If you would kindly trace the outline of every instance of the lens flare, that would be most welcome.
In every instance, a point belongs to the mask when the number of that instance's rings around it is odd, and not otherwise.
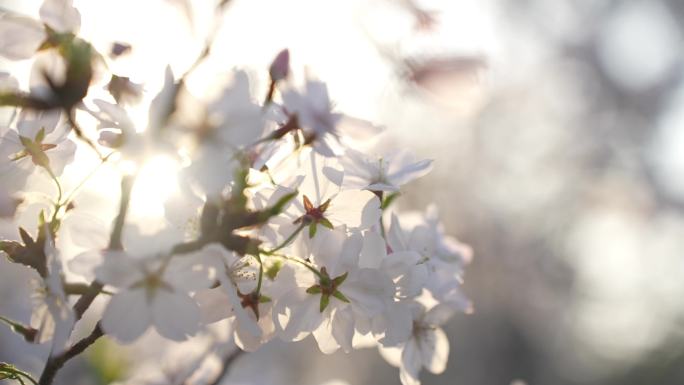
[[[151,158],[144,162],[140,168],[136,182],[132,193],[130,213],[134,214],[135,217],[140,219],[151,218],[159,218],[164,216],[164,204],[169,197],[178,189],[178,183],[177,174],[180,166],[178,161],[166,155],[159,155]]]

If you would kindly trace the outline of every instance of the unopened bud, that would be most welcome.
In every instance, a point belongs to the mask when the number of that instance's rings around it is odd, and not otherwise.
[[[272,82],[276,82],[284,79],[288,76],[290,68],[289,65],[289,49],[285,49],[280,51],[273,61],[270,67],[269,71]]]

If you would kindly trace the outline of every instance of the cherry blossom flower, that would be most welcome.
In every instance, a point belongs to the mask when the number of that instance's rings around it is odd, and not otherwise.
[[[362,249],[360,257],[360,266],[378,269],[384,272],[393,280],[395,287],[393,299],[386,304],[386,311],[368,320],[367,330],[371,331],[378,337],[378,341],[385,346],[394,346],[404,342],[409,338],[412,320],[410,306],[411,300],[420,294],[428,279],[428,268],[422,261],[422,257],[417,252],[409,250],[401,251],[394,251],[389,248],[383,237],[371,231],[364,236]]]
[[[147,368],[158,365],[173,340],[193,357],[162,376],[131,376],[133,382],[192,383],[192,379],[211,380],[221,369],[200,372],[210,351],[255,350],[275,338],[291,343],[312,335],[323,354],[377,345],[388,356],[394,353],[403,385],[417,384],[422,367],[436,374],[445,369],[449,346],[441,326],[453,312],[471,310],[460,284],[472,253],[468,247],[446,234],[432,205],[425,214],[393,215],[389,229],[383,219],[383,194],[396,192],[405,184],[430,172],[431,160],[415,160],[408,150],[373,157],[360,151],[380,130],[378,126],[337,112],[325,82],[308,78],[300,88],[292,84],[289,50],[282,50],[263,73],[271,78],[266,98],[254,98],[251,91],[262,85],[251,83],[246,71],[230,71],[230,81],[215,92],[197,92],[195,72],[206,70],[203,60],[211,58],[214,35],[210,35],[200,57],[179,77],[167,66],[162,87],[149,103],[143,96],[143,84],[112,72],[132,49],[127,43],[115,43],[108,57],[100,56],[85,36],[78,36],[82,17],[71,0],[43,0],[38,20],[7,13],[0,16],[0,56],[13,60],[28,59],[29,79],[17,79],[0,71],[0,95],[10,117],[0,125],[0,220],[11,227],[38,218],[40,231],[36,241],[20,226],[22,242],[0,239],[0,246],[10,262],[22,264],[37,271],[32,320],[40,342],[52,341],[52,355],[46,365],[46,376],[66,356],[104,334],[121,343],[162,341]],[[95,187],[90,202],[80,193],[102,169],[122,177],[119,205]],[[75,340],[74,323],[96,299],[105,299],[97,328],[84,340]],[[99,155],[90,174],[78,181],[79,167],[64,168],[74,159],[77,146],[88,146]],[[43,198],[41,183],[58,189],[57,199]],[[135,120],[138,101],[148,114],[146,123]],[[166,186],[157,175],[168,170],[174,182]],[[154,161],[169,157],[172,161],[155,168]],[[38,217],[31,210],[37,202],[44,211]],[[79,154],[79,166],[94,159]],[[29,93],[19,89],[28,80]],[[106,163],[119,161],[117,170]],[[94,126],[98,140],[90,140]]]
[[[344,173],[343,185],[345,188],[362,189],[373,191],[384,191],[391,192],[398,191],[400,186],[426,174],[430,171],[432,160],[425,160],[414,162],[412,155],[408,152],[398,152],[389,156],[370,157],[352,149],[348,149],[340,161],[343,167]]]
[[[58,126],[60,116],[59,112],[42,112],[34,113],[22,112],[16,128],[8,131],[0,140],[0,175],[7,187],[22,188],[26,178],[38,167],[44,169],[53,178],[62,174],[64,167],[72,161],[76,148],[75,143],[67,138],[68,130],[66,126]]]
[[[182,341],[198,332],[200,328],[199,308],[196,302],[188,293],[208,287],[211,283],[209,272],[201,262],[188,259],[182,260],[173,260],[167,265],[160,259],[151,257],[137,258],[120,251],[107,251],[102,265],[98,266],[95,272],[100,281],[120,289],[112,298],[102,316],[102,327],[108,334],[125,343],[132,342],[142,335],[149,327],[154,327],[159,334],[171,340]]]
[[[366,229],[377,223],[381,215],[380,202],[376,195],[368,191],[354,190],[344,190],[340,187],[342,174],[339,170],[328,165],[333,165],[334,161],[311,152],[301,166],[302,170],[307,173],[298,187],[300,197],[294,199],[281,217],[277,218],[280,234],[285,237],[296,232],[298,228],[307,227],[309,237],[313,237],[319,227],[331,229],[340,226],[345,226],[351,229]]]
[[[258,281],[254,267],[256,262],[249,257],[241,257],[217,244],[210,244],[198,253],[212,259],[218,271],[217,278],[220,283],[219,287],[198,292],[195,296],[201,307],[203,319],[207,323],[211,323],[228,318],[232,318],[236,341],[242,349],[253,350],[260,346],[264,333],[256,316],[261,305],[258,298],[249,297]]]
[[[0,16],[0,35],[4,36],[0,44],[0,55],[11,60],[18,60],[27,59],[34,55],[38,50],[53,34],[74,34],[78,32],[81,22],[81,16],[77,9],[73,7],[72,0],[45,0],[39,11],[40,21],[29,18],[8,13]]]
[[[299,91],[293,88],[288,88],[282,92],[284,107],[288,114],[296,116],[299,127],[303,130],[305,142],[311,144],[315,151],[321,155],[329,157],[341,154],[344,150],[340,145],[340,138],[342,134],[349,135],[351,139],[362,140],[367,139],[377,134],[381,129],[363,120],[346,116],[332,111],[333,105],[328,94],[327,85],[320,81],[308,79],[303,90]]]
[[[382,355],[390,364],[400,367],[400,380],[403,385],[419,385],[420,381],[418,377],[422,367],[434,374],[441,374],[446,368],[449,352],[449,342],[445,332],[441,327],[453,314],[453,307],[443,304],[439,304],[428,310],[422,304],[414,303],[412,307],[413,321],[412,336],[401,348],[380,348]]]
[[[176,90],[175,76],[167,66],[163,87],[151,102],[148,113],[149,117],[147,128],[140,133],[124,108],[120,105],[97,99],[92,102],[98,107],[99,111],[89,111],[98,121],[98,128],[100,132],[99,143],[119,151],[124,159],[134,161],[138,163],[143,163],[145,159],[157,153],[174,154],[175,152],[172,146],[166,142],[160,133],[164,128],[170,115],[174,109]]]
[[[220,97],[207,106],[206,117],[201,126],[194,131],[199,141],[199,147],[195,150],[192,163],[185,171],[189,178],[195,182],[197,188],[208,196],[216,197],[222,193],[234,179],[235,171],[239,167],[240,153],[245,147],[257,141],[263,133],[266,121],[261,107],[255,103],[251,95],[249,80],[245,72],[237,71],[233,73],[233,80]]]
[[[297,341],[312,333],[316,339],[322,352],[331,353],[341,347],[346,351],[351,350],[356,316],[372,317],[383,312],[387,303],[391,300],[394,289],[391,279],[378,269],[361,268],[358,263],[362,245],[361,236],[357,233],[348,237],[344,228],[332,231],[322,231],[320,236],[301,242],[307,244],[308,253],[300,254],[312,261],[313,266],[321,272],[316,276],[302,277],[297,283],[297,287],[284,294],[274,306],[273,315],[275,324],[281,338]]]
[[[461,289],[461,278],[465,264],[469,263],[472,258],[472,251],[470,247],[449,236],[445,235],[443,227],[439,221],[436,207],[431,206],[424,217],[407,216],[414,225],[413,229],[408,233],[403,230],[398,217],[393,214],[387,242],[393,251],[411,250],[420,254],[428,270],[429,276],[426,287],[437,300],[445,301],[458,306],[467,313],[471,311],[470,301],[466,298]]]

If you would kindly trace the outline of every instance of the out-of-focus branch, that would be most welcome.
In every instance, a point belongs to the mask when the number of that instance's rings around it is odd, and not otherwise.
[[[84,351],[98,339],[104,335],[104,333],[99,323],[98,323],[90,335],[79,341],[63,353],[49,358],[38,382],[39,385],[51,385],[57,373],[63,366],[66,362],[80,354]]]
[[[128,209],[130,203],[131,193],[135,179],[134,175],[123,176],[121,183],[121,193],[119,211],[113,227],[108,248],[110,250],[123,250],[122,239],[122,234]],[[95,280],[90,285],[86,291],[79,299],[74,306],[74,311],[76,316],[76,320],[80,319],[103,288],[103,284]]]
[[[99,322],[92,333],[87,337],[76,343],[63,353],[49,358],[39,380],[39,385],[50,385],[58,372],[64,364],[72,358],[80,354],[88,347],[104,334]],[[119,211],[114,224],[110,238],[109,247],[110,250],[123,250],[122,239],[123,228],[128,209],[130,203],[131,193],[135,179],[135,175],[127,175],[122,178],[121,185],[121,194]],[[95,280],[90,285],[79,299],[74,306],[74,312],[77,321],[81,319],[83,315],[103,288],[103,284]]]
[[[219,385],[225,378],[228,374],[232,365],[235,361],[238,358],[245,352],[239,348],[234,351],[228,354],[224,357],[222,367],[220,372],[216,378],[210,383],[207,385]]]

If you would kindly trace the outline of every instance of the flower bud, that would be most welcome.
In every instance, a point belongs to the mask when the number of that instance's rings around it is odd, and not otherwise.
[[[289,67],[289,49],[285,49],[280,51],[273,61],[270,67],[269,71],[272,82],[276,82],[284,79],[288,76],[290,68]]]

